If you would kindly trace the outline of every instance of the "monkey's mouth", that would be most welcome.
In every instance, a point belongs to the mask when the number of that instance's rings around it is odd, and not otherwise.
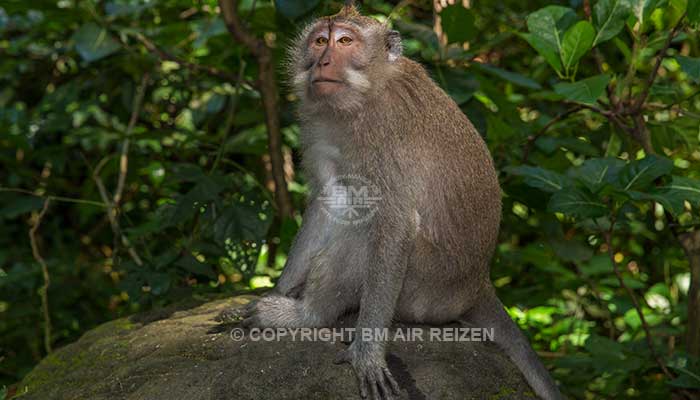
[[[334,79],[326,78],[317,78],[313,80],[312,79],[312,84],[327,83],[342,84],[343,82],[344,81]]]

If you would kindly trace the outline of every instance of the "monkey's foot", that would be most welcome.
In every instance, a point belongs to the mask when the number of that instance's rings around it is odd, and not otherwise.
[[[356,338],[352,345],[346,350],[340,353],[335,362],[336,364],[345,363],[351,364],[358,380],[361,397],[364,399],[369,397],[372,400],[389,400],[400,393],[400,388],[387,366],[384,356],[383,351],[373,352],[366,347],[358,349],[358,339]]]
[[[274,295],[270,295],[259,299],[248,304],[243,310],[243,317],[242,326],[250,328],[291,328],[307,326],[308,322],[303,318],[305,314],[300,311],[301,305],[298,300],[282,296]]]

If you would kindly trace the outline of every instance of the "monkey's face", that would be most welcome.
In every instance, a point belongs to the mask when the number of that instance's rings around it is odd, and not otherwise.
[[[400,37],[397,32],[389,30],[387,26],[373,19],[359,15],[355,9],[347,9],[335,16],[319,19],[306,28],[297,41],[291,53],[290,72],[295,92],[301,99],[305,112],[322,113],[329,110],[336,111],[352,112],[364,105],[366,97],[383,86],[383,80],[389,79],[394,64],[401,54],[401,46]]]
[[[322,24],[309,34],[307,45],[309,69],[307,81],[311,94],[316,97],[323,97],[341,94],[349,88],[362,90],[369,86],[369,82],[361,70],[365,68],[366,61],[364,55],[367,51],[366,42],[358,29],[348,24],[330,22],[326,25]]]

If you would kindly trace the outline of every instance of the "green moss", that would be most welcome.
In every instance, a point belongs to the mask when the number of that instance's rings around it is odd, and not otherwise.
[[[497,400],[513,394],[517,392],[518,391],[512,388],[501,388],[498,393],[494,394],[489,397],[490,400]]]

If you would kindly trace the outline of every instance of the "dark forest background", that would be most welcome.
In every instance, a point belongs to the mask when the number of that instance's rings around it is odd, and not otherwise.
[[[301,222],[307,186],[299,168],[298,126],[294,116],[295,101],[283,77],[286,45],[311,17],[338,12],[342,2],[311,0],[294,1],[134,0],[0,0],[0,398],[47,353],[76,339],[87,330],[110,319],[186,299],[272,287],[281,271],[292,239]],[[581,0],[559,1],[368,0],[361,3],[362,12],[388,22],[403,34],[405,55],[424,64],[436,82],[450,94],[485,137],[500,172],[504,204],[503,221],[492,276],[500,297],[570,398],[690,398],[700,390],[700,37],[700,0]]]

